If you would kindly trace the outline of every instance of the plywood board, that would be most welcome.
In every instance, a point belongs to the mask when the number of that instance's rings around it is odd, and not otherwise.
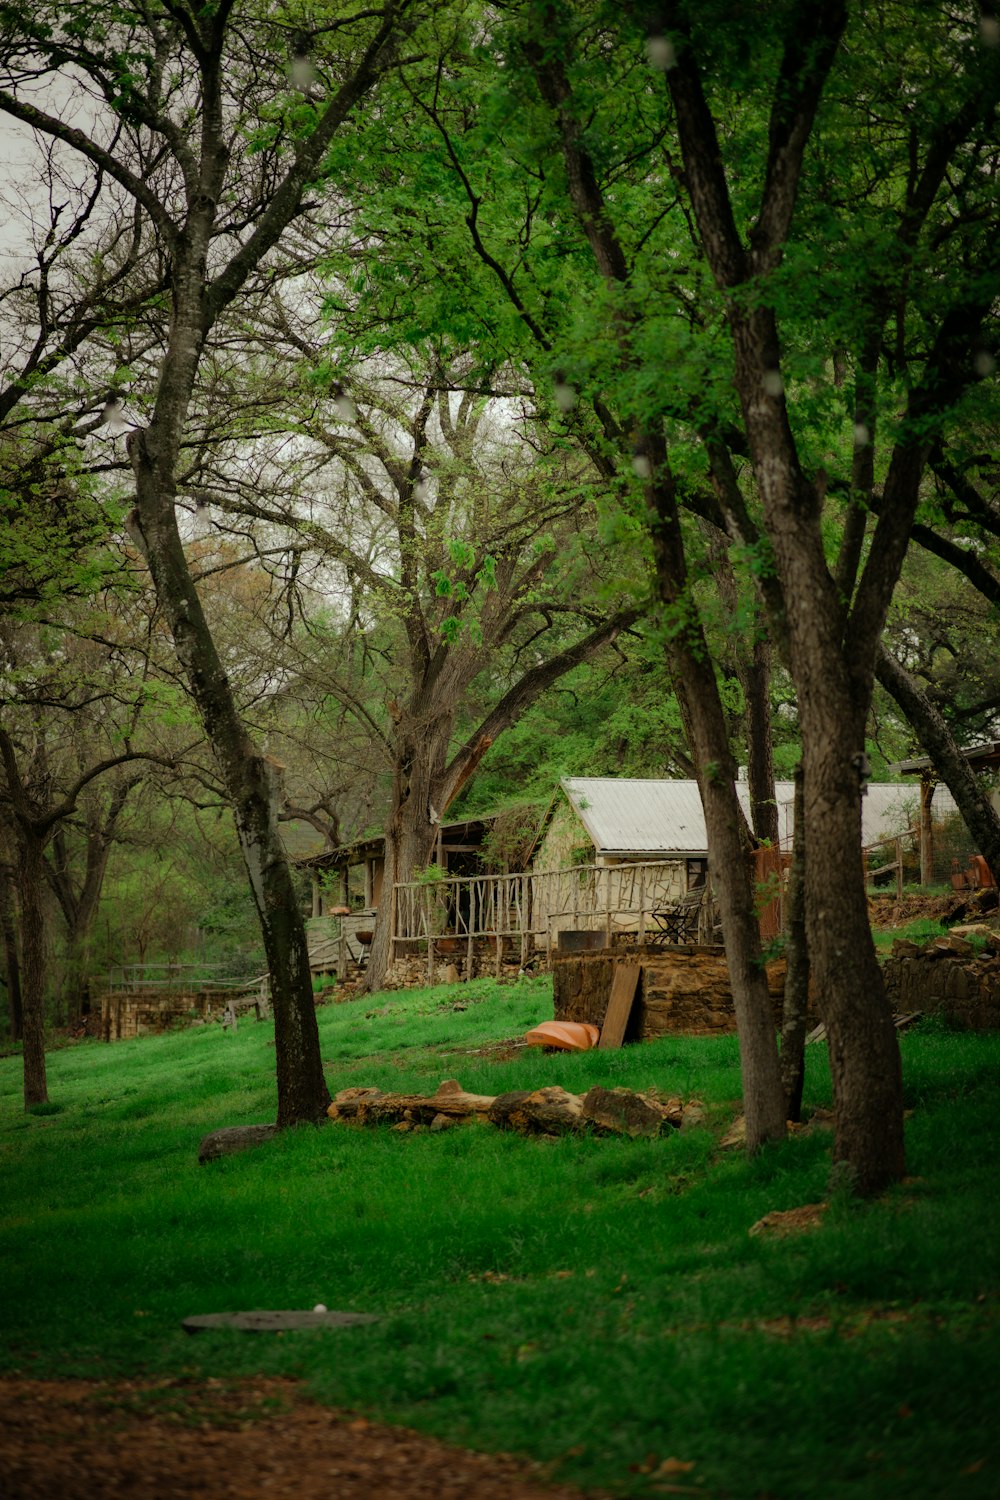
[[[614,971],[610,997],[598,1045],[599,1048],[617,1048],[622,1045],[635,999],[641,967],[638,962],[617,963]]]

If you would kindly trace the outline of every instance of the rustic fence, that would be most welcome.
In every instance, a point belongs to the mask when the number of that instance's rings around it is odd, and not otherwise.
[[[614,865],[582,865],[556,870],[515,874],[444,877],[398,884],[393,887],[391,959],[426,953],[428,974],[433,975],[436,958],[463,957],[467,978],[484,947],[491,949],[497,973],[507,954],[524,966],[536,949],[551,952],[561,929],[603,931],[609,945],[618,933],[633,936],[640,942],[657,931],[654,913],[685,895],[686,865],[682,862],[648,862]]]

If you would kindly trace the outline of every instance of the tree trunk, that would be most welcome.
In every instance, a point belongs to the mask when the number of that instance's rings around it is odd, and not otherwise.
[[[444,803],[444,761],[453,719],[439,715],[432,726],[428,726],[426,716],[416,715],[412,725],[402,726],[398,736],[391,807],[385,831],[383,883],[363,987],[365,993],[374,993],[383,987],[392,956],[393,885],[411,882],[415,872],[431,863],[443,809],[434,798]],[[417,731],[422,722],[423,734]]]
[[[652,458],[653,477],[649,487],[651,523],[660,595],[674,620],[666,645],[668,662],[697,773],[708,838],[710,876],[718,898],[740,1046],[747,1149],[752,1152],[769,1140],[782,1139],[787,1129],[773,1014],[761,952],[759,927],[755,912],[746,823],[735,789],[736,772],[714,670],[689,591],[678,512],[663,439],[656,433],[644,437],[645,450]]]
[[[935,770],[951,791],[964,821],[996,879],[1000,885],[1000,819],[952,735],[946,721],[922,690],[919,683],[882,647],[876,659],[876,676],[896,701],[907,720],[915,731],[923,748],[933,761]],[[922,860],[925,840],[921,839]]]
[[[0,867],[0,930],[2,934],[4,957],[4,968],[8,999],[11,1040],[15,1042],[21,1040],[23,1028],[23,1014],[20,966],[14,915],[12,887],[6,867]]]
[[[24,1110],[48,1102],[45,1049],[45,925],[43,850],[41,842],[29,829],[18,828],[18,875],[20,898],[23,1070]]]
[[[239,840],[259,920],[270,974],[275,1030],[279,1127],[322,1119],[330,1100],[322,1068],[304,923],[279,831],[278,814],[281,797],[275,769],[254,746],[240,718],[226,672],[221,664],[184,556],[171,497],[157,477],[149,458],[144,432],[131,449],[137,484],[137,506],[128,519],[128,530],[147,561],[163,609],[232,806]]]
[[[801,475],[787,427],[771,418],[773,402],[765,395],[764,374],[780,364],[773,314],[758,310],[746,316],[734,312],[731,317],[741,404],[785,603],[789,664],[797,688],[805,783],[806,919],[811,971],[828,1036],[837,1126],[835,1156],[845,1163],[861,1196],[873,1195],[904,1175],[902,1079],[898,1042],[871,936],[861,858],[859,757],[863,755],[872,683],[871,661],[862,643],[845,640],[844,608],[828,569],[820,524],[821,496]]]
[[[66,950],[64,959],[60,1009],[70,1024],[90,1014],[91,1008],[90,983],[90,940],[92,921],[92,914],[84,926],[76,922],[67,935]]]
[[[786,889],[786,971],[780,1057],[782,1081],[785,1095],[787,1120],[800,1121],[805,1069],[805,1043],[809,989],[809,960],[805,916],[805,862],[806,856],[803,770],[800,764],[795,771],[793,855]]]
[[[751,657],[742,656],[739,665],[740,682],[743,690],[748,760],[748,784],[753,832],[758,840],[777,845],[781,836],[775,790],[770,692],[771,676],[771,647],[766,639],[758,635],[754,638]]]
[[[707,540],[713,577],[727,612],[725,657],[727,671],[739,680],[743,698],[743,717],[747,751],[747,778],[750,806],[750,821],[755,838],[777,845],[780,833],[774,782],[773,744],[770,695],[771,673],[771,646],[763,632],[760,607],[755,608],[749,651],[745,639],[746,627],[739,624],[741,605],[739,589],[729,553],[731,538],[715,524],[704,520],[702,528]]]
[[[112,791],[105,815],[99,818],[88,813],[85,865],[81,883],[75,888],[72,878],[63,827],[57,827],[53,833],[51,854],[46,864],[46,873],[51,887],[56,896],[66,924],[66,954],[61,989],[61,1002],[69,1022],[90,1012],[89,970],[91,933],[99,906],[110,853],[120,815],[130,793],[142,778],[138,775],[121,778]]]
[[[739,1034],[747,1149],[752,1152],[766,1141],[782,1139],[787,1129],[773,1012],[763,963],[743,813],[735,792],[732,763],[725,740],[716,743],[716,755],[705,748],[704,739],[716,714],[707,696],[715,690],[715,682],[695,682],[690,662],[682,688],[694,734],[695,754],[708,837],[710,874],[718,899],[730,983]]]
[[[856,1190],[865,1197],[878,1192],[904,1175],[902,1076],[898,1041],[872,941],[860,854],[860,787],[853,759],[862,740],[849,698],[838,696],[828,673],[827,694],[818,702],[806,705],[800,696],[805,784],[806,914],[811,969],[828,1036],[836,1120],[835,1157],[849,1168]]]

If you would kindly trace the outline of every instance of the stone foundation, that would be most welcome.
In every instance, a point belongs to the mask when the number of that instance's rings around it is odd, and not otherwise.
[[[467,943],[463,940],[446,940],[435,945],[429,976],[427,951],[398,955],[388,968],[382,989],[393,990],[461,982],[469,978],[489,977],[504,980],[515,980],[521,969],[520,947],[507,940],[503,944],[498,965],[496,945],[491,941],[478,940],[474,943],[470,974]]]
[[[231,988],[206,987],[202,989],[136,992],[118,991],[98,996],[95,1008],[100,1007],[100,1037],[107,1042],[163,1032],[177,1026],[197,1025],[223,1020],[228,1010],[234,1015],[256,1015],[257,1020],[270,1013],[269,1002],[256,992],[235,991]]]
[[[630,950],[627,957],[640,963],[639,987],[624,1040],[628,1042],[660,1037],[668,1034],[711,1035],[736,1032],[736,1021],[723,947],[689,946],[651,946]],[[559,956],[552,960],[555,1019],[603,1025],[615,964],[623,959],[621,951],[605,949],[596,952]],[[786,963],[782,960],[767,966],[768,986],[774,1008],[775,1024],[780,1028]]]

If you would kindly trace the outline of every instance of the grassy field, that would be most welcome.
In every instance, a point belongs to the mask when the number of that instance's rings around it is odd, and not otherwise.
[[[318,1018],[331,1089],[357,1084],[430,1091],[448,1076],[479,1093],[558,1082],[578,1092],[595,1083],[657,1088],[705,1101],[706,1124],[653,1142],[588,1138],[524,1140],[481,1126],[417,1136],[333,1126],[292,1131],[257,1151],[198,1167],[197,1143],[210,1128],[273,1119],[273,1041],[268,1023],[241,1022],[235,1035],[214,1026],[108,1046],[83,1042],[51,1054],[49,1111],[23,1114],[19,1058],[0,1059],[3,1327],[0,1370],[41,1377],[297,1375],[319,1399],[484,1449],[520,1452],[550,1464],[553,1477],[630,1496],[685,1492],[734,1497],[993,1497],[1000,1489],[997,1400],[1000,1197],[996,1189],[995,1126],[1000,1098],[1000,1036],[955,1035],[928,1025],[903,1036],[910,1180],[877,1204],[859,1205],[830,1186],[830,1132],[806,1129],[752,1161],[718,1143],[739,1108],[736,1040],[675,1038],[611,1053],[495,1055],[481,1048],[551,1015],[551,988],[538,980],[503,989],[486,982],[321,1008]],[[315,1304],[380,1313],[373,1326],[280,1335],[183,1334],[186,1314]],[[785,1238],[747,1233],[764,1214],[829,1198],[822,1227]],[[830,1104],[825,1048],[810,1046],[807,1112]]]

